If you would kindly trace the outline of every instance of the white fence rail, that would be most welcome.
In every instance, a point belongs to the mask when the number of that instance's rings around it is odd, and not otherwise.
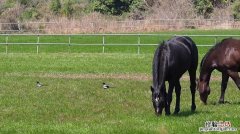
[[[102,46],[102,53],[105,53],[105,47],[108,46],[136,46],[137,48],[137,53],[140,54],[140,50],[141,46],[154,46],[158,45],[158,43],[150,44],[146,43],[142,43],[142,37],[146,36],[151,37],[156,37],[160,39],[158,40],[161,40],[175,36],[188,36],[194,38],[212,38],[212,43],[210,44],[200,44],[196,43],[198,47],[207,47],[212,46],[217,43],[219,38],[225,38],[229,37],[240,38],[240,35],[187,35],[167,34],[0,34],[0,45],[4,45],[5,47],[5,53],[8,53],[8,49],[9,45],[35,45],[36,47],[36,53],[40,53],[40,49],[39,46],[42,45],[61,45],[74,46],[78,45],[79,46]],[[120,36],[127,37],[132,36],[136,37],[136,43],[107,43],[107,41],[106,37],[110,38],[113,37],[118,37],[116,36]],[[79,37],[83,38],[89,36],[94,36],[101,37],[101,43],[81,43],[72,41],[72,40],[73,35],[75,37]],[[41,42],[41,37],[44,36],[49,36],[64,37],[69,39],[64,42]],[[13,40],[17,36],[26,37],[30,36],[35,38],[36,42],[18,42],[12,41],[14,42],[9,41],[10,36]]]

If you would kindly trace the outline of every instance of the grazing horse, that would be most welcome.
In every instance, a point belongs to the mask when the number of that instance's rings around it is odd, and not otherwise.
[[[222,72],[221,95],[220,96],[219,103],[224,103],[224,98],[225,90],[226,90],[229,77],[230,76],[233,80],[239,89],[240,89],[240,79],[238,73],[240,70],[240,40],[229,38],[225,39],[224,39],[219,43],[217,44],[206,53],[201,62],[200,71],[200,75],[198,83],[198,87],[200,95],[200,98],[206,105],[208,96],[210,94],[210,90],[209,83],[212,71],[216,69],[221,72]]]
[[[191,109],[193,112],[196,108],[195,101],[196,81],[196,71],[198,63],[198,51],[196,46],[192,39],[188,37],[182,36],[184,37],[174,37],[167,41],[162,43],[156,50],[154,56],[152,70],[153,79],[153,83],[150,88],[152,92],[152,101],[155,112],[157,116],[162,114],[163,107],[165,110],[166,115],[170,115],[170,106],[172,99],[172,93],[175,86],[176,100],[176,105],[175,109],[174,114],[177,114],[180,110],[180,98],[181,90],[180,79],[183,74],[187,71],[189,72],[191,82],[190,86],[192,97],[192,104]],[[168,81],[169,85],[168,93],[166,90],[165,81]]]

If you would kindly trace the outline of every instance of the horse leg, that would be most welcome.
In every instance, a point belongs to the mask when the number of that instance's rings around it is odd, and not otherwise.
[[[192,98],[192,100],[191,111],[195,111],[196,107],[195,100],[196,84],[196,70],[192,70],[194,71],[190,70],[189,72],[190,80],[190,87]]]
[[[222,75],[221,91],[221,95],[219,99],[219,103],[224,103],[224,99],[225,91],[227,87],[227,84],[229,79],[229,75],[227,73],[223,72]]]
[[[239,89],[240,91],[240,78],[238,74],[238,72],[234,72],[230,70],[226,71],[228,72],[228,74],[233,80]]]
[[[174,114],[178,114],[178,113],[180,110],[180,100],[181,90],[181,86],[179,80],[175,83],[175,87],[176,99],[176,104]]]
[[[166,115],[170,115],[171,111],[170,113],[170,107],[172,100],[172,95],[174,87],[174,83],[173,82],[169,82],[169,87],[167,97],[167,104],[165,109]]]

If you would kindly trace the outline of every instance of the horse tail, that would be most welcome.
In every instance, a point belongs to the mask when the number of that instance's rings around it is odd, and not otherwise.
[[[192,63],[194,67],[192,68],[197,69],[198,63],[198,57],[199,59],[198,54],[198,49],[196,43],[189,37],[185,37],[189,40],[190,40],[192,48],[191,52],[192,50]]]

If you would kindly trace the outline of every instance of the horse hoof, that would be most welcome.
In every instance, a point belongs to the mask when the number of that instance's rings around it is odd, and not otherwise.
[[[220,104],[224,104],[225,102],[223,100],[219,100],[218,104],[219,103]]]
[[[175,111],[174,114],[175,115],[176,115],[180,112]]]
[[[170,111],[166,111],[165,115],[169,116],[171,113]]]
[[[194,105],[191,106],[191,111],[195,111],[196,110],[196,106]]]
[[[180,110],[178,109],[179,110],[175,110],[174,113],[175,115],[179,113]]]
[[[167,116],[168,116],[171,114],[169,113],[164,114]]]

